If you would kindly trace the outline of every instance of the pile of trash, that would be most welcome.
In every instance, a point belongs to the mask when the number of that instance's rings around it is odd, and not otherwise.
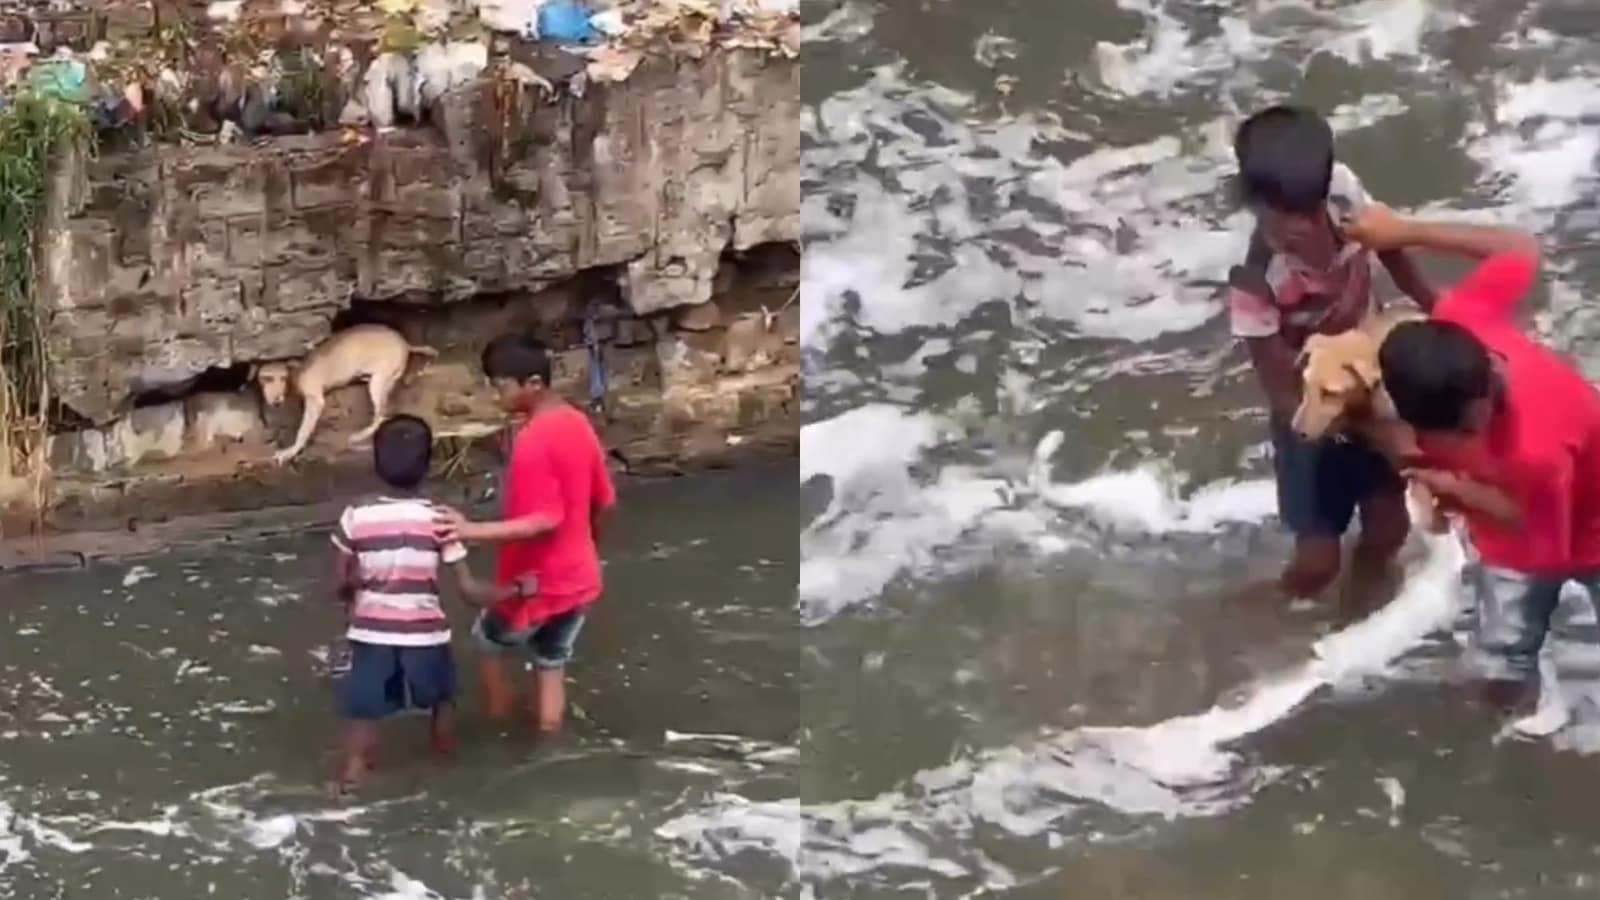
[[[302,132],[337,126],[391,128],[404,121],[426,122],[429,109],[450,91],[486,76],[505,77],[558,93],[553,79],[511,59],[514,45],[545,44],[572,58],[562,77],[581,93],[582,81],[626,80],[644,58],[654,55],[702,56],[714,46],[748,48],[796,58],[800,43],[797,0],[210,0],[203,14],[143,28],[108,32],[90,46],[39,46],[31,40],[0,44],[0,104],[15,91],[28,90],[86,104],[100,129],[116,129],[135,124],[180,140],[231,140],[234,136]]]

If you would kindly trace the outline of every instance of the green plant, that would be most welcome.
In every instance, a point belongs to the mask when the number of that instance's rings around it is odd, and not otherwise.
[[[278,57],[283,73],[278,89],[278,107],[312,130],[318,130],[324,127],[326,95],[320,66],[308,51],[303,50],[296,54],[286,54]]]
[[[35,296],[35,267],[38,230],[45,210],[52,162],[64,149],[91,150],[92,127],[83,105],[24,89],[0,108],[0,496],[23,478],[31,479],[35,513],[43,516],[48,416],[51,404],[47,318]]]

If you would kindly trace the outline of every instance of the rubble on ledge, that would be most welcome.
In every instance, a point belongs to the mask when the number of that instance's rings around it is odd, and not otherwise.
[[[432,107],[450,90],[481,79],[536,86],[552,98],[563,92],[581,95],[589,83],[625,81],[647,56],[701,57],[717,47],[754,49],[793,59],[800,49],[797,6],[790,0],[598,0],[591,8],[569,0],[214,0],[208,3],[137,0],[14,0],[0,4],[0,99],[24,88],[86,103],[103,134],[125,133],[164,142],[203,143],[346,128],[356,140],[362,128],[426,123]]]

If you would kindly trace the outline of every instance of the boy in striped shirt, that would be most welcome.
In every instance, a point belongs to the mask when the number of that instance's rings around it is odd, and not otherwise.
[[[389,490],[381,497],[346,508],[331,538],[337,551],[337,587],[347,609],[351,665],[342,685],[341,716],[347,721],[341,738],[338,789],[352,787],[371,767],[379,720],[410,706],[431,711],[431,742],[436,755],[449,756],[454,748],[455,667],[450,648],[451,630],[440,601],[439,576],[442,564],[452,567],[464,594],[474,603],[484,594],[466,566],[466,550],[460,542],[437,540],[432,526],[439,508],[417,494],[431,465],[432,439],[430,426],[414,416],[400,415],[389,419],[375,432],[373,450],[376,473]]]

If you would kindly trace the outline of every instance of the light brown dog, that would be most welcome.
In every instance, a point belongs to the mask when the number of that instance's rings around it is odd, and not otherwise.
[[[349,438],[352,444],[368,440],[386,418],[390,396],[405,374],[410,355],[438,356],[433,348],[411,344],[397,331],[382,325],[358,325],[336,333],[314,349],[292,370],[288,362],[264,363],[255,374],[267,406],[282,405],[291,383],[304,401],[304,409],[296,439],[292,445],[273,456],[280,465],[297,456],[309,442],[322,412],[327,391],[360,381],[366,381],[373,411],[371,424]]]
[[[1360,441],[1384,455],[1396,469],[1405,469],[1420,452],[1413,429],[1401,421],[1383,385],[1378,356],[1384,339],[1400,323],[1425,318],[1421,312],[1407,307],[1382,311],[1367,318],[1359,327],[1334,335],[1314,334],[1307,339],[1299,357],[1302,379],[1302,397],[1290,424],[1298,436],[1310,440],[1342,435]],[[1445,524],[1437,515],[1434,497],[1419,483],[1413,482],[1408,486],[1421,508],[1436,512],[1425,524],[1432,531],[1441,531]]]
[[[1334,335],[1314,334],[1308,338],[1298,358],[1302,379],[1302,397],[1291,421],[1291,429],[1308,441],[1345,433],[1358,437],[1393,438],[1396,425],[1404,429],[1383,386],[1378,357],[1383,340],[1396,325],[1424,317],[1414,309],[1391,309],[1374,314],[1356,328]],[[1405,448],[1396,448],[1414,452],[1414,439]],[[1380,451],[1392,445],[1385,439]]]

